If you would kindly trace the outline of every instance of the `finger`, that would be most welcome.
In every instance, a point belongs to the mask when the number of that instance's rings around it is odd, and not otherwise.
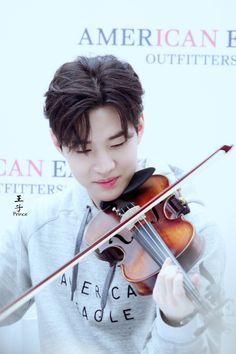
[[[200,275],[197,273],[196,273],[192,275],[191,278],[193,284],[199,289],[200,287],[200,282],[201,284],[200,279]]]
[[[180,272],[178,272],[174,280],[173,285],[173,295],[176,300],[182,299],[185,295],[184,285],[183,278],[183,274]]]
[[[170,303],[175,303],[174,289],[174,285],[176,281],[176,279],[178,279],[179,270],[177,266],[171,265],[173,266],[169,266],[165,273],[165,281],[167,294],[167,298],[172,302]]]
[[[171,261],[170,257],[167,257],[164,262],[161,269],[164,269],[169,266],[172,265],[172,259]]]
[[[165,282],[166,273],[171,265],[172,265],[172,262],[170,258],[168,256],[164,262],[158,275],[155,286],[155,292],[157,296],[160,301],[165,301],[166,297],[167,290],[166,289],[166,280]]]
[[[158,301],[159,304],[163,303],[165,301],[166,297],[166,293],[165,278],[165,274],[164,276],[163,272],[160,272],[157,277],[157,278],[153,292],[154,298],[154,299]]]
[[[154,298],[156,300],[160,303],[161,302],[165,302],[166,300],[167,295],[166,282],[166,272],[167,274],[170,270],[170,267],[173,267],[171,259],[168,257],[163,264],[163,265],[158,275],[153,292]]]

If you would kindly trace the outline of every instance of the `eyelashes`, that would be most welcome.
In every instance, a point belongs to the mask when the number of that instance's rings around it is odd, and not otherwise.
[[[110,146],[113,147],[117,147],[122,146],[125,142],[124,140],[124,142]]]
[[[82,150],[82,149],[80,150],[76,150],[76,153],[79,154],[87,154],[92,151],[92,149],[88,149]],[[120,147],[126,143],[126,140],[122,142],[117,144],[111,145],[110,148],[116,148]]]

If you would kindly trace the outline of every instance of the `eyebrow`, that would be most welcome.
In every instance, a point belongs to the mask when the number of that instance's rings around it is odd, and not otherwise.
[[[112,136],[108,138],[108,140],[112,140],[125,135],[124,131],[122,130]]]
[[[120,131],[108,138],[109,141],[113,140],[122,136],[125,136],[125,134],[123,130]],[[92,142],[90,141],[86,141],[85,144],[89,144]],[[132,136],[132,134],[128,133],[128,138]]]

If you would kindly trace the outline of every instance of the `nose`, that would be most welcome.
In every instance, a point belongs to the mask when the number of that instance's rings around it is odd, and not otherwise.
[[[99,156],[96,157],[94,164],[94,171],[102,176],[107,177],[115,167],[115,162],[111,155],[107,152],[102,152],[104,153],[100,153]]]

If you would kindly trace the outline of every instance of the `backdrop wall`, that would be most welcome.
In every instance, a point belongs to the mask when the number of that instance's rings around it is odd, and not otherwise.
[[[151,154],[188,170],[222,145],[235,143],[235,101],[236,29],[235,17],[236,5],[234,1],[161,1],[156,0],[111,2],[107,0],[93,1],[34,1],[24,0],[20,2],[12,0],[2,4],[1,19],[1,67],[0,144],[0,211],[1,231],[20,216],[14,215],[17,195],[23,199],[21,211],[29,215],[38,198],[46,198],[55,193],[60,193],[72,180],[69,169],[62,157],[54,148],[50,139],[48,124],[43,115],[44,94],[55,71],[62,64],[80,55],[113,54],[130,62],[138,73],[145,89],[144,106],[146,129],[140,154]],[[195,182],[198,191],[205,201],[210,212],[222,228],[227,254],[227,264],[225,280],[225,288],[228,295],[234,298],[236,293],[234,278],[235,261],[234,250],[236,246],[235,201],[236,195],[234,186],[236,153],[233,152],[200,175]],[[3,354],[38,351],[37,326],[34,309],[21,322],[7,328],[0,329],[1,342]],[[233,336],[227,333],[225,343],[225,352],[229,353],[233,344]],[[8,339],[13,335],[15,339],[14,343]]]

